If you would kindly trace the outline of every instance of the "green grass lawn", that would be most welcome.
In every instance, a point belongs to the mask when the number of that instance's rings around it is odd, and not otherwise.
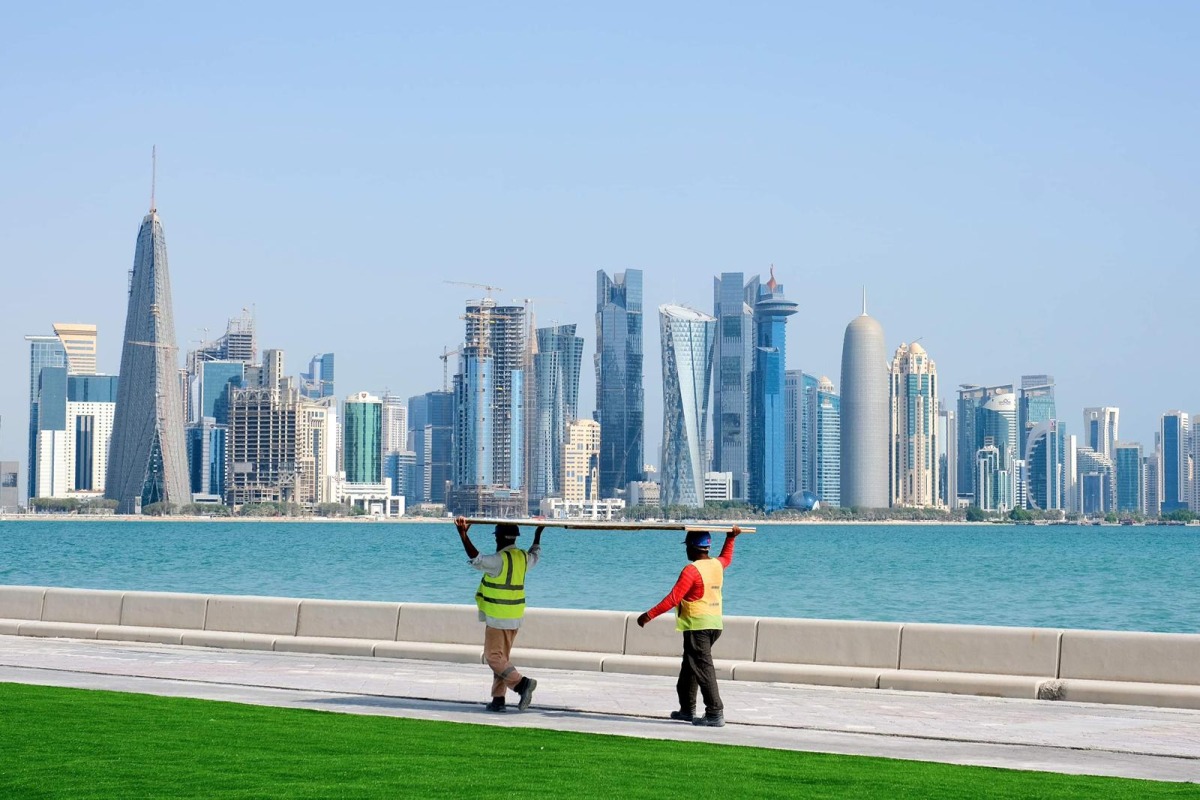
[[[0,683],[0,798],[182,797],[305,798],[480,797],[629,798],[738,797],[1027,798],[1143,798],[1200,796],[1198,786],[1038,773],[738,747],[284,709],[185,699]]]

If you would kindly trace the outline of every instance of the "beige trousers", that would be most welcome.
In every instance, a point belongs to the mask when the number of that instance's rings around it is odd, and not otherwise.
[[[491,697],[504,697],[507,689],[513,689],[522,680],[522,676],[510,662],[510,653],[518,631],[485,627],[484,648],[486,662],[494,674]]]

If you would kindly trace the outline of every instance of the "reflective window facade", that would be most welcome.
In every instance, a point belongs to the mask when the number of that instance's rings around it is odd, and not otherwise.
[[[358,484],[382,484],[382,402],[376,397],[363,393],[348,397],[344,405],[343,459],[347,482]]]
[[[631,268],[610,278],[604,271],[597,271],[596,356],[596,419],[601,425],[599,476],[601,498],[614,497],[618,489],[624,489],[629,482],[641,480],[643,476],[644,452],[643,317],[643,272]]]
[[[714,318],[696,311],[678,306],[665,305],[660,307],[664,401],[663,431],[662,502],[664,506],[702,507],[704,503],[704,481],[708,410],[711,384],[713,344],[716,322]],[[782,440],[778,446],[782,456]]]

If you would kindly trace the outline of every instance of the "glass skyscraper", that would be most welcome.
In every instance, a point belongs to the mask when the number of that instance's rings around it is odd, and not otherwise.
[[[901,345],[897,350],[890,367],[891,430],[890,477],[891,504],[895,506],[930,507],[939,505],[940,470],[938,432],[938,379],[936,366],[919,342]]]
[[[537,386],[531,433],[530,472],[530,504],[547,496],[562,497],[561,483],[563,450],[569,425],[578,418],[578,395],[584,340],[576,334],[576,326],[572,324],[536,329],[537,350],[533,360]]]
[[[1034,428],[1046,421],[1057,418],[1055,399],[1055,385],[1053,377],[1049,375],[1024,375],[1022,379],[1018,404],[1019,457],[1025,460],[1027,449],[1027,438]]]
[[[664,305],[659,308],[661,330],[664,409],[663,413],[662,502],[664,506],[702,507],[704,503],[704,481],[708,410],[711,386],[713,341],[717,321],[706,314],[679,306]],[[778,451],[782,457],[782,441],[778,441]],[[782,405],[782,372],[779,390]]]
[[[344,403],[343,461],[347,484],[382,484],[382,403],[380,399],[364,391],[347,397]]]
[[[1143,449],[1141,443],[1125,442],[1118,442],[1115,447],[1116,495],[1116,511],[1121,512],[1143,513],[1145,509],[1145,482]]]
[[[1083,438],[1083,445],[1105,455],[1110,458],[1114,458],[1114,448],[1119,436],[1119,408],[1113,407],[1093,407],[1084,409],[1083,414],[1084,425]]]
[[[785,374],[785,484],[788,495],[804,491],[815,492],[815,473],[816,397],[817,379],[799,370],[788,370]]]
[[[1065,428],[1056,419],[1041,421],[1029,432],[1027,453],[1028,495],[1029,504],[1032,508],[1044,510],[1064,508],[1064,466]]]
[[[816,395],[815,476],[816,484],[813,490],[823,505],[841,506],[841,442],[842,438],[841,399],[830,380],[823,376],[818,383]]]
[[[165,238],[155,207],[142,219],[129,286],[129,296],[113,431],[108,462],[106,496],[118,502],[118,513],[135,513],[139,507],[162,501],[177,506],[191,502],[186,447],[184,439],[184,416]]]
[[[754,308],[755,335],[754,366],[751,383],[751,415],[749,501],[767,513],[783,508],[789,495],[785,481],[785,407],[784,388],[786,357],[786,319],[797,312],[799,304],[785,299],[783,285],[776,282],[773,272],[766,285],[760,285]]]
[[[1190,420],[1188,412],[1173,410],[1163,414],[1160,423],[1160,442],[1162,485],[1161,512],[1165,513],[1188,508],[1190,491],[1190,463],[1189,440]]]
[[[37,473],[37,444],[39,424],[39,408],[38,399],[42,370],[46,367],[66,367],[67,357],[65,348],[57,336],[32,335],[24,337],[30,344],[30,372],[29,427],[26,492],[29,498],[36,497]]]
[[[755,309],[759,293],[759,277],[753,277],[747,283],[743,272],[728,272],[714,279],[714,315],[718,325],[714,350],[713,435],[713,469],[717,472],[730,472],[733,477],[732,499],[746,501],[749,497],[752,414],[752,394],[751,377],[755,367],[755,348],[756,344]]]
[[[317,399],[333,396],[335,392],[335,355],[331,353],[314,355],[310,361],[308,371],[301,373],[300,391],[301,396],[311,399]]]
[[[643,310],[643,275],[642,270],[630,269],[611,278],[603,271],[597,271],[596,354],[596,419],[601,425],[599,467],[600,495],[602,499],[613,497],[630,482],[641,480],[644,464]]]

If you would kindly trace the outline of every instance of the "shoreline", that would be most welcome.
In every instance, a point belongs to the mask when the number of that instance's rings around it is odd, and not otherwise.
[[[229,522],[234,523],[361,524],[451,524],[454,520],[449,517],[320,517],[314,516],[282,517],[252,517],[205,515],[183,516],[160,516],[101,514],[0,514],[0,522],[62,522],[199,523]],[[1068,521],[1020,523],[1008,520],[983,521],[931,520],[841,520],[808,519],[768,520],[723,519],[719,520],[696,520],[697,524],[734,525],[741,524],[766,527],[793,526],[959,526],[983,527],[996,526],[1103,528],[1141,527],[1199,527],[1200,523],[1170,524],[1149,523],[1129,525],[1103,522]]]

